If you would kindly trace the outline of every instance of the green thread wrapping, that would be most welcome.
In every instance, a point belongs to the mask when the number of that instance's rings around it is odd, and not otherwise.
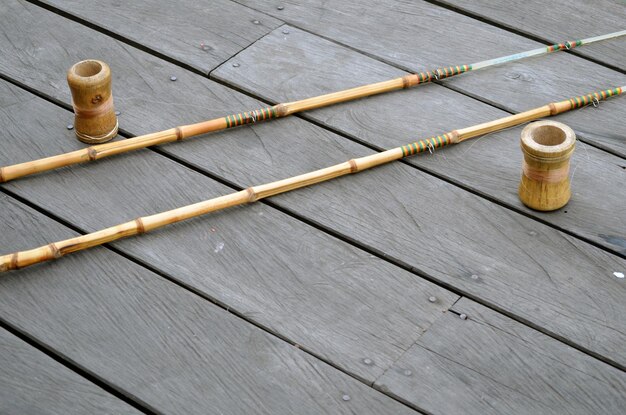
[[[606,100],[608,98],[614,95],[618,95],[622,93],[622,88],[614,88],[600,91],[585,95],[575,97],[569,99],[570,109],[580,108],[594,102],[594,99],[598,101]]]
[[[430,150],[431,151],[435,149],[443,147],[447,145],[451,144],[449,133],[445,133],[445,134],[421,140],[405,145],[401,147],[403,153],[403,157],[405,157]]]
[[[274,118],[278,118],[278,114],[275,107],[268,107],[249,112],[245,112],[237,114],[229,115],[224,117],[226,124],[226,128],[230,128],[238,126],[243,125]]]
[[[433,79],[442,79],[463,73],[472,70],[472,65],[462,65],[460,66],[453,66],[441,68],[427,72],[421,72],[417,74],[418,80],[418,84],[430,82]]]

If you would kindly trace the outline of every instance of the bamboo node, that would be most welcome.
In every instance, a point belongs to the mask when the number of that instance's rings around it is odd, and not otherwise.
[[[403,89],[410,88],[412,85],[411,79],[416,75],[407,75],[402,77]]]
[[[288,108],[286,105],[282,104],[278,104],[273,107],[275,110],[278,118],[279,117],[284,117],[288,115]]]
[[[48,246],[54,259],[58,259],[58,258],[62,257],[62,252],[56,247],[55,243],[50,243]]]
[[[248,202],[255,202],[257,199],[257,195],[253,187],[249,187],[245,189],[246,195],[247,193]]]
[[[137,232],[137,234],[142,234],[146,232],[144,224],[141,218],[136,218],[135,221]]]
[[[550,103],[549,106],[550,111],[550,115],[553,116],[558,114],[558,110],[555,104],[554,103]]]
[[[348,162],[350,166],[350,173],[355,173],[359,171],[358,169],[358,165],[356,161],[354,159],[350,159]]]
[[[8,269],[10,270],[19,268],[18,263],[19,265],[18,258],[18,252],[12,253],[10,263]]]
[[[92,146],[93,147],[89,147],[87,150],[88,157],[90,161],[95,161],[97,158],[98,152],[96,148]]]
[[[181,141],[184,138],[182,129],[180,127],[176,127],[175,129],[176,139],[177,141]]]
[[[460,136],[459,138],[459,134],[457,130],[454,130],[448,133],[448,135],[451,143],[458,143]]]

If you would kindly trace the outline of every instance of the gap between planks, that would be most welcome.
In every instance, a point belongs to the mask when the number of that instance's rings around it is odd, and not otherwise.
[[[43,353],[48,357],[80,376],[89,382],[141,412],[150,415],[156,415],[161,413],[142,400],[137,397],[126,393],[123,389],[111,383],[107,380],[90,371],[83,368],[64,355],[59,354],[49,347],[35,338],[13,326],[0,316],[0,329],[4,329],[11,334],[22,340],[30,346]]]
[[[599,360],[622,370],[626,370],[620,364],[572,343],[565,339],[506,312],[490,304],[422,274],[411,266],[397,259],[324,226],[312,220],[302,217],[294,211],[282,207],[270,201],[263,201],[268,205],[292,217],[375,256],[425,279],[458,295],[465,296],[485,306],[539,331]],[[37,0],[27,0],[28,2],[99,32],[196,74],[207,77],[213,81],[262,102],[271,103],[251,93],[242,90],[224,82],[211,78],[212,71],[207,74],[190,67],[186,64],[108,30],[100,27],[54,7],[41,3]],[[619,257],[626,258],[625,256],[569,231],[535,217],[464,185],[423,168],[401,161],[410,166],[498,205],[506,208],[590,244]],[[241,190],[240,186],[200,168],[159,149],[151,148],[151,150],[184,166],[234,189]],[[10,78],[0,73],[1,78],[67,110],[72,110],[66,104]],[[380,148],[344,133],[310,120],[306,115],[298,117],[345,138],[376,151],[383,151]],[[407,70],[400,66],[370,55],[359,50],[293,25],[293,26],[313,35],[327,40],[358,53],[399,69]],[[441,83],[441,85],[463,95],[509,113],[514,113],[507,109]],[[107,247],[166,278],[171,279],[167,275],[112,247]],[[59,222],[64,223],[59,218],[29,202],[22,198],[21,201]],[[297,346],[297,344],[276,334],[276,336]],[[128,132],[122,131],[122,136],[133,137]],[[214,303],[230,311],[229,307]],[[256,41],[249,44],[244,50],[256,43]],[[252,324],[257,324],[239,316]],[[306,351],[317,358],[312,352]],[[334,367],[331,362],[325,362]],[[2,190],[13,197],[17,197]],[[262,39],[265,35],[256,40]]]
[[[364,56],[398,69],[412,73],[411,69],[343,43],[332,38],[315,33],[310,30],[303,28],[292,22],[285,22],[280,26],[255,40],[235,54],[224,61],[207,73],[202,72],[183,62],[113,31],[97,25],[61,9],[37,0],[24,0],[30,3],[96,31],[191,72],[208,78],[238,92],[265,103],[275,105],[259,97],[254,94],[213,78],[212,73],[229,61],[274,31],[279,29],[287,24],[302,31],[330,42]],[[482,22],[532,40],[549,45],[555,43],[529,34],[519,33],[511,29],[470,14],[465,13],[435,1],[426,1],[438,6],[448,9],[456,13],[468,16]],[[490,106],[512,114],[517,113],[505,107],[487,99],[465,91],[441,81],[431,81],[460,94]],[[588,57],[580,55],[574,50],[563,51],[621,73],[626,73],[622,70]],[[625,157],[607,148],[586,140],[584,136],[577,133],[577,137],[586,144],[603,151],[621,158]],[[256,9],[245,4],[240,3],[236,0],[230,0],[232,2],[272,18],[277,18],[267,13]],[[319,124],[319,126],[327,130],[348,138],[330,127]]]
[[[422,273],[410,265],[385,253],[351,238],[312,220],[301,216],[296,212],[268,200],[260,201],[281,212],[353,246],[414,274],[436,285],[446,289],[458,295],[467,297],[486,307],[491,309],[543,333],[582,352],[626,372],[626,367],[610,359],[576,344],[556,334],[515,315],[500,309],[496,306],[470,294],[466,293]],[[587,240],[573,233],[561,229],[555,225],[545,222],[504,204],[488,196],[461,185],[452,180],[410,164],[404,160],[401,162],[469,192],[498,205],[528,217],[540,223],[544,223],[554,229],[561,231],[578,239],[598,247],[605,251],[614,254],[611,250]],[[241,186],[180,159],[160,149],[151,147],[150,150],[214,180],[236,190],[242,190]],[[66,104],[10,78],[0,72],[0,78],[5,80],[67,110],[71,111]],[[15,198],[80,233],[84,233],[51,213],[29,201],[2,189],[3,192]],[[108,247],[119,254],[147,268],[165,278],[173,280],[162,272],[114,248]],[[346,134],[337,132],[338,135],[377,151],[381,151],[377,147],[353,138]],[[132,135],[122,129],[121,135],[128,137]],[[230,311],[229,307],[215,303],[226,310]],[[243,316],[239,316],[252,324],[256,324]],[[276,334],[280,338],[293,344],[298,345]],[[324,360],[328,364],[336,368],[335,365]],[[307,350],[312,355],[319,359],[318,356]],[[355,377],[351,373],[345,372],[350,376]]]
[[[392,67],[398,69],[411,73],[415,73],[412,69],[365,51],[363,51],[333,38],[317,33],[309,29],[301,27],[296,23],[290,21],[279,27],[283,27],[285,24],[316,37],[320,38],[346,49]],[[433,80],[431,82],[484,104],[511,114],[519,113],[491,100],[484,98],[443,81]],[[462,13],[458,10],[433,1],[425,1],[447,9],[517,35],[544,44],[548,46],[556,43],[533,35],[515,31],[511,29],[470,14]],[[597,65],[602,66],[620,73],[626,74],[626,72],[620,69],[592,58],[579,54],[580,51],[572,50],[566,50],[561,52],[568,53]],[[583,134],[577,132],[577,139],[588,145],[623,159],[626,159],[624,155],[586,139]],[[225,86],[243,93],[255,99],[265,101],[249,92],[241,90],[232,85],[222,82],[217,79],[213,78],[212,73],[220,68],[219,66],[209,72],[208,78]],[[251,9],[270,17],[276,18],[269,13],[258,10],[247,5],[240,3],[236,0],[230,0],[240,5]],[[330,131],[340,134],[331,127],[319,124],[319,126]],[[231,59],[237,56],[243,50],[232,56]],[[148,48],[145,52],[149,52]]]
[[[552,42],[548,39],[522,30],[496,21],[484,16],[479,15],[439,0],[422,0],[428,3],[449,10],[455,13],[463,15],[484,23],[506,31],[549,46],[559,42]],[[566,52],[591,62],[623,74],[626,74],[626,70],[592,57],[580,53],[580,50],[567,50]]]
[[[275,331],[264,325],[249,318],[242,312],[214,298],[195,287],[178,280],[173,276],[142,260],[110,244],[103,244],[102,247],[152,272],[159,277],[164,279],[214,305],[247,323],[253,325],[269,335],[273,336],[306,353],[344,374],[411,409],[426,414],[423,410],[400,399],[387,392],[375,388],[374,384],[323,357],[312,350]],[[41,343],[35,338],[30,337],[28,333],[19,331],[11,326],[0,317],[0,328],[3,327],[36,348],[83,377],[147,414],[160,414],[146,403],[111,384],[106,379],[102,378],[73,362],[68,358]],[[86,234],[87,232],[40,206],[16,194],[0,185],[0,192],[31,208],[41,214],[82,235]],[[262,200],[261,202],[286,214],[292,216],[289,212]],[[325,232],[310,221],[299,220],[310,226]],[[338,237],[339,240],[361,249],[357,244],[352,244],[349,240]],[[172,158],[154,149],[149,149],[167,158]],[[196,170],[187,163],[179,163],[186,167]],[[230,187],[227,181],[215,180]],[[385,253],[376,256],[385,260]]]

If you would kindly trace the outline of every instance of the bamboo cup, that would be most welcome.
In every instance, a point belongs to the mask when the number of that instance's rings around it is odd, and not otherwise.
[[[111,71],[107,64],[98,60],[84,60],[73,65],[68,71],[67,79],[71,92],[75,116],[74,127],[75,134],[80,141],[90,144],[104,143],[115,137],[118,131],[118,122],[114,110],[111,86]]]
[[[570,159],[575,147],[575,134],[573,130],[563,123],[552,121],[538,121],[526,126],[521,133],[521,146],[524,157],[522,169],[522,175],[518,193],[522,202],[530,208],[541,211],[550,211],[558,209],[566,205],[571,197],[569,175]]]

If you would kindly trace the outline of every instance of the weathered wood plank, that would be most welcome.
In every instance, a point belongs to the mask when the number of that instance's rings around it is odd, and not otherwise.
[[[146,47],[180,61],[199,71],[207,73],[264,35],[282,24],[280,20],[228,0],[218,0],[209,2],[196,0],[171,1],[163,0],[150,0],[137,3],[117,0],[84,1],[78,0],[42,0],[41,2]],[[170,56],[169,51],[177,51]]]
[[[0,280],[0,314],[4,320],[90,372],[114,385],[128,395],[161,413],[184,414],[227,413],[233,414],[354,413],[414,413],[407,408],[349,376],[233,315],[185,289],[102,247],[45,265],[32,267],[5,275]],[[23,248],[73,234],[69,230],[2,194],[0,198],[0,211],[5,219],[0,222],[0,246]],[[349,402],[343,399],[344,394],[350,396]],[[86,401],[89,396],[76,397]]]
[[[468,315],[468,320],[461,320],[458,315],[447,313],[432,326],[403,357],[376,382],[378,389],[391,391],[401,399],[414,404],[432,414],[500,414],[504,413],[527,414],[622,414],[626,403],[626,374],[521,324],[463,297],[453,308],[456,312]]]
[[[386,0],[375,1],[371,0],[354,3],[337,0],[289,0],[281,2],[285,7],[279,11],[272,3],[255,0],[236,0],[241,3],[317,34],[330,38],[414,71],[416,64],[426,65],[427,69],[444,65],[470,63],[523,50],[534,43],[525,38],[467,16],[424,1]],[[626,12],[619,0],[603,0],[596,2],[571,2],[559,0],[546,4],[538,0],[528,1],[513,7],[504,0],[486,1],[441,0],[447,3],[526,33],[546,39],[552,43],[589,37],[622,30]],[[626,60],[622,53],[626,45],[626,39],[618,39],[593,48],[581,48],[576,52],[626,69]]]
[[[599,66],[591,64],[569,54],[561,53],[547,56],[540,59],[505,65],[454,79],[450,79],[448,84],[457,89],[480,97],[488,102],[494,102],[512,111],[519,112],[550,101],[566,99],[604,89],[626,85],[626,76]],[[559,116],[559,120],[571,126],[579,137],[592,144],[620,156],[622,165],[626,156],[626,127],[622,121],[626,115],[626,107],[623,95],[612,102],[602,102],[598,109],[591,106]]]
[[[83,413],[96,414],[136,414],[141,413],[131,406],[103,390],[29,345],[4,329],[0,329],[0,394],[0,413],[7,415],[36,414],[79,414]]]
[[[574,197],[566,209],[556,213],[535,212],[525,207],[517,197],[522,157],[519,142],[521,126],[439,152],[432,156],[420,156],[410,159],[410,163],[427,169],[523,211],[528,214],[584,237],[619,253],[626,254],[626,214],[616,214],[615,208],[626,202],[626,191],[622,185],[626,174],[624,160],[580,142],[572,163]],[[241,65],[234,68],[229,61],[213,74],[221,80],[275,102],[284,102],[403,75],[400,71],[292,27],[286,37],[280,28],[231,60]],[[384,95],[308,113],[311,118],[351,136],[382,148],[392,148],[419,139],[509,115],[503,111],[435,85],[430,85]],[[599,109],[589,108],[555,118],[568,124],[583,117],[591,128],[607,132],[626,128],[620,120],[626,116],[625,97],[602,103]],[[529,109],[564,97],[555,87],[551,82],[550,94],[544,93],[515,106],[517,110]],[[475,90],[488,74],[470,74],[460,83],[471,83]],[[604,124],[593,122],[596,115],[603,119]],[[271,62],[263,58],[272,53]],[[336,64],[337,60],[343,63],[339,68]],[[277,74],[275,67],[283,68]],[[574,59],[563,55],[568,60]]]
[[[411,71],[420,71],[448,65],[468,64],[487,59],[540,47],[539,43],[429,3],[388,0],[353,3],[338,1],[288,1],[280,12],[270,3],[243,0],[242,3],[276,16],[286,21]],[[550,57],[541,57],[465,75],[454,80],[446,81],[481,99],[519,112],[543,102],[591,92],[595,89],[626,85],[626,76],[567,53],[558,53]],[[587,139],[626,158],[626,142],[620,138],[626,134],[626,127],[619,121],[625,114],[623,105],[591,114],[585,113],[563,117],[577,132],[586,132]],[[607,20],[587,18],[588,14],[581,14],[577,18],[594,21],[593,25],[587,24],[572,25],[572,32],[555,38],[559,42],[578,37],[620,30],[620,24],[609,25],[605,22],[624,21],[625,7],[622,12]],[[579,51],[625,59],[622,52],[626,47],[626,37],[581,47]],[[346,80],[354,79],[351,66],[342,64],[335,69]],[[546,19],[563,20],[556,27],[564,27],[572,22],[562,19],[562,13],[546,13]],[[545,6],[569,11],[571,7],[562,0]],[[283,72],[278,62],[273,65],[273,73],[277,75]],[[531,7],[540,10],[536,2],[524,2],[524,8]],[[512,16],[520,16],[509,9],[505,12]],[[306,83],[293,80],[299,87]],[[295,61],[297,55],[291,55],[289,59]],[[507,2],[501,1],[503,9]]]
[[[276,198],[282,206],[417,269],[432,278],[502,309],[621,365],[625,363],[623,305],[620,300],[625,288],[612,274],[626,267],[625,262],[577,240],[400,164],[394,164],[373,171]],[[297,119],[289,119],[228,132],[228,140],[218,140],[198,140],[170,146],[171,151],[195,150],[186,156],[190,163],[203,166],[206,160],[216,160],[212,172],[239,172],[241,176],[223,175],[243,185],[279,178],[366,153],[363,148]],[[135,84],[149,84],[152,95],[134,96],[133,105],[124,109],[130,131],[138,133],[210,117],[220,105],[244,106],[244,98],[237,104],[232,92],[227,93],[197,76],[181,76],[177,84],[159,81],[172,67],[134,50],[132,60],[125,59],[125,47],[90,33],[90,46],[99,45],[98,52],[107,62],[126,69],[118,87],[119,95],[133,97]],[[167,243],[159,240],[159,233],[125,241],[120,245],[168,273],[207,283],[206,273],[215,267],[215,257],[205,244],[207,233],[200,220],[167,229]],[[57,69],[64,66],[55,53],[45,57],[50,61],[43,77],[19,54],[11,60],[12,75],[54,96],[63,97]],[[222,278],[213,289],[229,302],[242,299],[243,293],[255,292],[260,280],[251,264],[242,264],[241,256],[223,267],[239,266],[237,277],[252,279],[251,291],[216,270],[212,278]],[[299,232],[287,230],[289,237],[275,236],[277,251],[299,259],[301,252],[310,252],[308,246],[295,247],[286,243]],[[85,228],[97,226],[98,221],[81,219],[82,210],[68,212],[66,200],[39,199],[46,206],[56,204],[55,212],[85,222]],[[210,217],[229,224],[252,223],[255,230],[261,225],[250,217],[259,211],[252,208],[232,219],[232,211]],[[58,29],[53,35],[58,38],[70,37],[67,31],[87,30],[69,24],[56,26],[53,15],[47,27]],[[194,265],[175,264],[167,260],[175,251]],[[120,201],[133,198],[133,189],[115,189]],[[143,200],[142,205],[129,209],[127,218],[151,203]],[[398,291],[406,295],[406,288],[415,284],[398,281]],[[270,243],[265,239],[255,239],[248,242],[265,248]],[[246,166],[237,160],[242,153],[249,155]],[[119,213],[106,212],[114,224]],[[249,258],[255,253],[242,250],[243,258]],[[372,189],[376,189],[376,200],[380,203],[372,203]],[[160,203],[155,190],[148,195]],[[162,190],[175,194],[181,191],[178,185],[175,190]],[[311,264],[302,264],[295,274],[300,272]],[[30,180],[27,188],[32,189],[37,180]],[[233,292],[224,292],[224,286],[232,286]],[[170,108],[185,108],[185,113],[174,111]],[[70,169],[82,177],[84,170]],[[60,184],[50,180],[44,187]],[[264,299],[256,299],[264,310]],[[28,197],[45,197],[33,192]],[[369,271],[356,271],[361,277]]]
[[[556,0],[547,3],[539,0],[534,0],[522,2],[513,8],[506,1],[496,0],[465,1],[461,0],[441,0],[441,2],[490,20],[515,30],[555,42],[599,35],[624,29],[624,23],[626,19],[626,8],[623,1],[617,0],[579,1]],[[581,54],[626,70],[626,57],[623,52],[626,47],[626,38],[614,42],[606,43],[596,48],[591,49],[583,48],[576,52]]]
[[[249,208],[233,210],[182,224],[119,245],[136,256],[266,327],[361,377],[371,381],[387,367],[445,310],[459,297],[264,205]],[[139,217],[228,193],[233,190],[148,150],[141,152],[9,183],[8,188],[83,229],[92,231]],[[67,112],[2,82],[0,102],[2,124],[10,126],[0,138],[4,150],[0,157],[2,166],[17,154],[23,157],[38,157],[58,145],[66,151],[84,146],[65,131]],[[435,304],[427,300],[433,295],[439,299]],[[56,143],[43,149],[41,143]],[[363,359],[370,359],[374,364],[364,364]],[[7,246],[6,251],[17,247]]]

